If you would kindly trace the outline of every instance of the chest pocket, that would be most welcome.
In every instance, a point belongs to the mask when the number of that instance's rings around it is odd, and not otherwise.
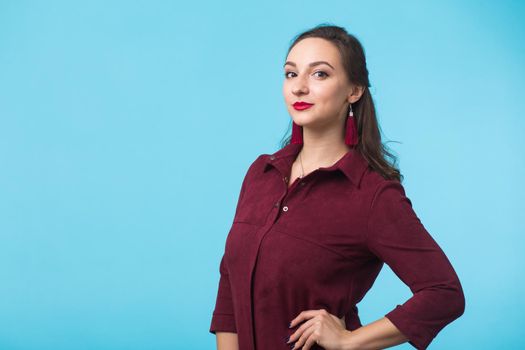
[[[272,174],[266,174],[266,176],[257,177],[247,182],[238,203],[234,219],[234,223],[247,223],[261,226],[265,224],[269,214],[275,206],[278,206],[281,193],[285,189],[286,183],[277,181],[281,178]]]

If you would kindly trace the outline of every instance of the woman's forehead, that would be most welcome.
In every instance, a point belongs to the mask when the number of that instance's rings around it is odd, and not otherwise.
[[[324,39],[318,38],[308,38],[300,41],[291,49],[287,57],[286,62],[295,65],[309,65],[310,63],[321,62],[326,62],[334,67],[340,63],[339,51],[337,49],[334,44]]]

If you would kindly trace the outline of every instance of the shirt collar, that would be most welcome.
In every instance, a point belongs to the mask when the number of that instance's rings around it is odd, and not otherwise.
[[[336,163],[329,167],[324,168],[323,171],[333,171],[338,170],[342,171],[347,178],[357,187],[359,187],[362,176],[367,168],[368,167],[368,163],[358,150],[352,148],[340,159]],[[263,168],[263,173],[271,166],[278,168],[282,173],[287,174],[290,170],[292,165],[301,149],[302,149],[303,144],[295,144],[291,143],[272,154],[265,154],[264,157],[265,164]]]

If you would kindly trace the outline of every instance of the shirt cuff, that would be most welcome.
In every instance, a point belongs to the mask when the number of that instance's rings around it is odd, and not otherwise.
[[[389,319],[408,340],[409,344],[419,350],[423,350],[427,348],[434,337],[429,333],[425,327],[420,326],[410,319],[407,315],[404,309],[401,305],[397,305],[396,308],[391,311],[384,316]]]
[[[233,314],[213,314],[210,328],[209,332],[214,334],[217,332],[228,332],[237,333],[235,322],[235,318]]]

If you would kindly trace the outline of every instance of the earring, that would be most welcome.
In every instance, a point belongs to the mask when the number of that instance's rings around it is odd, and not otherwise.
[[[351,102],[350,104],[349,113],[346,121],[345,140],[345,144],[352,146],[353,146],[357,145],[358,141],[358,135],[356,122],[356,118],[354,117]]]
[[[290,143],[295,144],[302,144],[303,142],[303,135],[302,127],[293,122],[292,127],[292,133]]]

